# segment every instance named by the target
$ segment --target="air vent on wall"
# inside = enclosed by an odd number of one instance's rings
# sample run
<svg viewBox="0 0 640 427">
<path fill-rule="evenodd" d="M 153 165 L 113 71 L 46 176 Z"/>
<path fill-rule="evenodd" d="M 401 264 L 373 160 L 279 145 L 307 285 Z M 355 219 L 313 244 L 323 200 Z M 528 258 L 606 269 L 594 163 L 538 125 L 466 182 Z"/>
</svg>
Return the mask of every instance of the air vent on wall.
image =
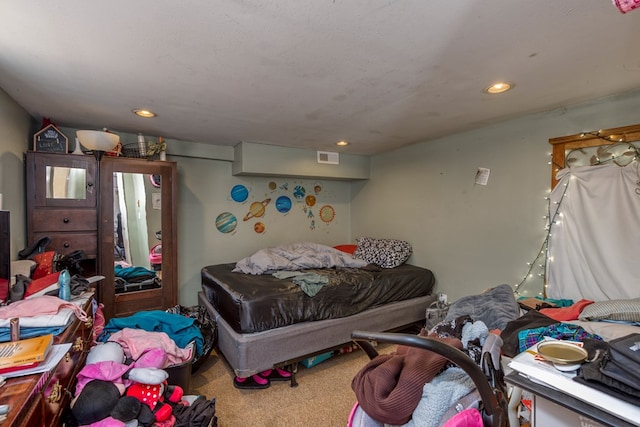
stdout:
<svg viewBox="0 0 640 427">
<path fill-rule="evenodd" d="M 339 153 L 335 152 L 317 151 L 317 162 L 319 163 L 330 164 L 338 165 L 339 163 Z"/>
</svg>

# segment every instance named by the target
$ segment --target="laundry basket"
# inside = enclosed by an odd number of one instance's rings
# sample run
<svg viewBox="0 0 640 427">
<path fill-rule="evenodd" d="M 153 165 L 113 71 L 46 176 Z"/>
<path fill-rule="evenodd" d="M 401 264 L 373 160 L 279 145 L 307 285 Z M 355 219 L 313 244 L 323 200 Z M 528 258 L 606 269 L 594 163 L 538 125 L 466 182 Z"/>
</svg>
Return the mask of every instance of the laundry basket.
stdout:
<svg viewBox="0 0 640 427">
<path fill-rule="evenodd" d="M 211 317 L 205 307 L 199 305 L 188 307 L 177 305 L 166 310 L 167 313 L 180 314 L 187 317 L 196 319 L 194 323 L 200 330 L 203 336 L 204 343 L 201 354 L 194 356 L 191 365 L 191 372 L 196 372 L 199 368 L 207 359 L 209 355 L 217 343 L 218 335 L 217 323 Z"/>
</svg>

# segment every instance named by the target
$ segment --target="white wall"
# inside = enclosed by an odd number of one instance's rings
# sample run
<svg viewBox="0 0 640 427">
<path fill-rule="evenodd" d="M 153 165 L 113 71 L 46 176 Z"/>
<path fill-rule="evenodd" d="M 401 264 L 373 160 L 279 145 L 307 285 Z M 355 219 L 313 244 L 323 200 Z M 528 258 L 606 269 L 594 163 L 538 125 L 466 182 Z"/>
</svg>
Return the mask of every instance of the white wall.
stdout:
<svg viewBox="0 0 640 427">
<path fill-rule="evenodd" d="M 545 236 L 546 196 L 550 188 L 551 168 L 549 164 L 551 151 L 550 138 L 607 128 L 637 124 L 640 91 L 632 94 L 604 99 L 600 101 L 534 115 L 469 132 L 418 144 L 373 157 L 370 181 L 353 184 L 352 217 L 352 238 L 367 235 L 408 240 L 413 246 L 414 253 L 409 262 L 432 269 L 437 279 L 437 291 L 447 293 L 451 300 L 504 283 L 514 286 L 526 276 L 528 264 L 539 252 Z M 533 279 L 519 289 L 526 294 L 534 294 L 542 290 L 542 279 L 536 275 L 542 270 L 536 266 Z M 491 172 L 487 186 L 473 185 L 477 167 L 489 168 Z"/>
<path fill-rule="evenodd" d="M 197 303 L 196 296 L 201 287 L 200 271 L 206 265 L 237 261 L 262 248 L 297 241 L 312 241 L 332 246 L 349 242 L 351 217 L 350 212 L 350 183 L 339 181 L 258 177 L 237 177 L 231 176 L 231 162 L 169 156 L 169 160 L 177 160 L 179 169 L 178 222 L 179 246 L 178 250 L 179 280 L 179 300 L 182 305 L 193 305 Z M 237 219 L 238 225 L 234 234 L 222 234 L 215 226 L 216 217 L 222 212 L 231 212 Z M 307 195 L 312 194 L 316 196 L 316 205 L 304 211 L 305 202 L 296 200 L 292 193 L 296 184 L 304 187 Z M 249 197 L 245 203 L 234 202 L 230 197 L 230 189 L 237 184 L 242 184 L 250 190 Z M 253 201 L 263 202 L 268 199 L 264 217 L 244 220 Z M 275 201 L 279 195 L 287 195 L 293 200 L 293 208 L 286 214 L 282 214 L 275 209 Z M 335 211 L 335 218 L 328 224 L 319 219 L 319 209 L 325 205 L 331 205 Z M 254 224 L 259 221 L 266 225 L 265 232 L 260 234 L 254 231 Z M 312 191 L 317 184 L 322 189 L 317 195 Z M 276 183 L 276 190 L 272 191 L 269 187 L 270 182 Z M 289 190 L 281 189 L 285 184 Z"/>
<path fill-rule="evenodd" d="M 26 229 L 26 223 L 24 187 L 24 178 L 23 155 L 29 142 L 28 138 L 33 124 L 31 117 L 5 92 L 0 88 L 0 192 L 3 198 L 3 210 L 11 211 L 11 247 L 12 259 L 17 259 L 17 252 L 25 247 Z"/>
</svg>

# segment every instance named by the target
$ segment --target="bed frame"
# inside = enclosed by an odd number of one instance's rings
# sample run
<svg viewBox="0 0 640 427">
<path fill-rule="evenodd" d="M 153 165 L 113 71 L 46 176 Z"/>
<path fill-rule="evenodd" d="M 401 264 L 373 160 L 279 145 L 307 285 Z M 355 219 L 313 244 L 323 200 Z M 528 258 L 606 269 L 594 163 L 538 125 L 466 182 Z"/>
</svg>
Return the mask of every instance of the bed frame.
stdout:
<svg viewBox="0 0 640 427">
<path fill-rule="evenodd" d="M 230 327 L 207 299 L 203 291 L 198 294 L 199 305 L 206 307 L 218 327 L 218 348 L 238 377 L 247 377 L 275 366 L 291 366 L 292 374 L 291 386 L 296 386 L 295 374 L 298 362 L 307 357 L 337 348 L 351 342 L 351 335 L 354 330 L 366 330 L 374 332 L 394 331 L 425 320 L 426 309 L 438 296 L 430 295 L 384 305 L 347 317 L 301 323 L 256 333 L 240 334 Z"/>
</svg>

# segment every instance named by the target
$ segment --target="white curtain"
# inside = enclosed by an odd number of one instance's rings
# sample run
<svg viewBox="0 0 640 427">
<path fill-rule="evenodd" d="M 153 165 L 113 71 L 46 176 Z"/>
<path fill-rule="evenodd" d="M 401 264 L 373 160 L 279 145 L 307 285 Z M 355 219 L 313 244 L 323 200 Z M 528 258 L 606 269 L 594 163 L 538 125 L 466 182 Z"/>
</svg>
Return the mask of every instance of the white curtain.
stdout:
<svg viewBox="0 0 640 427">
<path fill-rule="evenodd" d="M 547 279 L 547 297 L 556 299 L 563 298 L 576 300 L 585 299 L 596 301 L 636 298 L 640 297 L 640 175 L 639 164 L 637 160 L 622 168 L 614 164 L 578 167 L 560 170 L 557 176 L 559 182 L 550 195 L 552 209 L 550 216 L 555 220 L 551 224 L 548 246 Z"/>
</svg>

